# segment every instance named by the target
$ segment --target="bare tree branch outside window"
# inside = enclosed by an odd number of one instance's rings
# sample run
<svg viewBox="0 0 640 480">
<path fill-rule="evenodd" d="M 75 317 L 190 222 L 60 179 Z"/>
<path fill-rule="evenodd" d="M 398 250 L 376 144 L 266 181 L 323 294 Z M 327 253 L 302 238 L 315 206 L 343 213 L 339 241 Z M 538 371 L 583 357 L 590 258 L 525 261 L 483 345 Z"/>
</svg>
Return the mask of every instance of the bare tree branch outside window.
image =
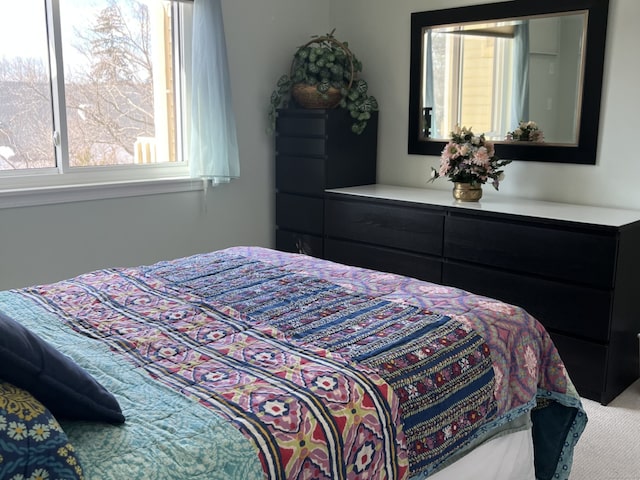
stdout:
<svg viewBox="0 0 640 480">
<path fill-rule="evenodd" d="M 134 145 L 139 138 L 153 138 L 155 134 L 154 114 L 153 43 L 149 9 L 146 4 L 135 0 L 95 0 L 92 5 L 97 5 L 90 18 L 79 18 L 71 9 L 75 3 L 62 0 L 60 6 L 62 27 L 66 106 L 69 147 L 69 164 L 73 167 L 135 163 Z M 46 40 L 46 26 L 43 12 L 41 23 L 35 26 L 33 17 L 27 31 L 43 27 L 42 58 L 32 58 L 0 56 L 0 170 L 38 168 L 55 166 L 54 149 L 52 141 L 53 122 Z"/>
</svg>

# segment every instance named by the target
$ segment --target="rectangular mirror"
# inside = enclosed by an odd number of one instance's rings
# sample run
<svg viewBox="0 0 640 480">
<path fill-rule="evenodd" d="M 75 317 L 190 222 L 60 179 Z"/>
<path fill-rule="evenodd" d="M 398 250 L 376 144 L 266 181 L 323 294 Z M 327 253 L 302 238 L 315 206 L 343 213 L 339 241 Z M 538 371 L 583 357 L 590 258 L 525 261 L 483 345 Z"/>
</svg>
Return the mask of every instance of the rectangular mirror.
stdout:
<svg viewBox="0 0 640 480">
<path fill-rule="evenodd" d="M 502 158 L 570 163 L 595 164 L 608 5 L 608 0 L 564 0 L 561 5 L 549 0 L 535 2 L 516 0 L 506 2 L 416 13 L 412 13 L 409 139 L 409 153 L 439 155 L 456 125 L 471 127 L 478 134 L 482 133 L 496 143 L 497 154 Z M 540 131 L 533 137 L 525 138 L 518 129 L 521 122 L 537 125 Z"/>
</svg>

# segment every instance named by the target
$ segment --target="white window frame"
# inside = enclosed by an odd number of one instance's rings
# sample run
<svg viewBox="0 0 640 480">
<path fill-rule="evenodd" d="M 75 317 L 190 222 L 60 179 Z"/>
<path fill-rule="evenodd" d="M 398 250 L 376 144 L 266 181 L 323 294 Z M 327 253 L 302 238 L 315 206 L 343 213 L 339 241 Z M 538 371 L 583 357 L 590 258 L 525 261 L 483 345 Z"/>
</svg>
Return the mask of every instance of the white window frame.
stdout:
<svg viewBox="0 0 640 480">
<path fill-rule="evenodd" d="M 147 165 L 140 165 L 85 167 L 70 168 L 66 131 L 58 127 L 66 124 L 66 112 L 64 100 L 64 66 L 55 59 L 61 58 L 61 37 L 59 0 L 46 0 L 47 9 L 54 14 L 48 16 L 49 46 L 51 61 L 53 116 L 57 134 L 54 142 L 58 163 L 58 167 L 28 170 L 3 171 L 0 177 L 0 208 L 8 208 L 132 196 L 202 190 L 203 186 L 202 181 L 189 177 L 189 169 L 184 146 L 184 139 L 179 138 L 179 145 L 184 161 L 177 163 L 162 163 Z M 176 58 L 183 85 L 181 102 L 184 108 L 189 96 L 185 72 L 190 70 L 190 56 L 184 46 L 189 43 L 191 25 L 190 16 L 192 5 L 188 3 L 182 3 L 180 7 L 186 15 L 182 36 L 188 40 L 183 42 Z M 180 108 L 180 113 L 184 114 L 188 109 Z M 185 119 L 179 121 L 184 125 Z"/>
</svg>

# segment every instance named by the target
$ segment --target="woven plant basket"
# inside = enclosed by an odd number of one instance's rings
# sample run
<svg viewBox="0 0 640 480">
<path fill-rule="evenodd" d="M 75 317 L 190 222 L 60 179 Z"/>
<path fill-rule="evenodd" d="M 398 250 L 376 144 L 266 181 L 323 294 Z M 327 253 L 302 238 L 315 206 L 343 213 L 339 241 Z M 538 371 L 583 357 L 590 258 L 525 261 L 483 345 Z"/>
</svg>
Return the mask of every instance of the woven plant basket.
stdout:
<svg viewBox="0 0 640 480">
<path fill-rule="evenodd" d="M 331 109 L 337 107 L 341 100 L 341 93 L 339 89 L 332 87 L 325 93 L 326 97 L 321 94 L 317 89 L 316 86 L 303 84 L 294 84 L 291 93 L 297 104 L 306 109 Z"/>
<path fill-rule="evenodd" d="M 341 100 L 342 96 L 340 89 L 331 86 L 325 94 L 320 93 L 315 85 L 311 85 L 299 83 L 292 86 L 291 95 L 299 106 L 309 109 L 329 109 L 337 107 Z M 351 86 L 354 79 L 354 73 L 353 56 L 348 47 L 341 42 L 330 36 L 325 36 L 313 39 L 299 48 L 303 48 L 315 43 L 330 42 L 336 45 L 345 52 L 349 60 L 350 68 L 350 78 L 347 87 L 347 91 Z M 291 66 L 291 73 L 293 72 L 295 64 L 295 58 Z"/>
</svg>

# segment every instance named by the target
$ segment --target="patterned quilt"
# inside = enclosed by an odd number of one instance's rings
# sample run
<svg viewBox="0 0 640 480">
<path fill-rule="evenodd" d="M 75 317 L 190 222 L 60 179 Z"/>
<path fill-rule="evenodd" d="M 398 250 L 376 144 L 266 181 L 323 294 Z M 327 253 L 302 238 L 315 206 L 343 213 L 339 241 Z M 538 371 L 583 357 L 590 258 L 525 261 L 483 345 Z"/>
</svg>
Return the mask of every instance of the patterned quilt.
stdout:
<svg viewBox="0 0 640 480">
<path fill-rule="evenodd" d="M 81 335 L 100 340 L 153 379 L 198 402 L 235 426 L 254 445 L 267 478 L 424 478 L 483 441 L 512 427 L 524 414 L 532 414 L 534 438 L 540 431 L 545 449 L 536 465 L 539 478 L 568 478 L 572 449 L 587 420 L 555 349 L 541 326 L 521 309 L 486 298 L 408 278 L 344 266 L 312 258 L 253 247 L 239 247 L 136 268 L 102 270 L 57 283 L 14 291 L 25 299 L 35 302 Z M 544 422 L 565 425 L 550 436 Z"/>
</svg>

